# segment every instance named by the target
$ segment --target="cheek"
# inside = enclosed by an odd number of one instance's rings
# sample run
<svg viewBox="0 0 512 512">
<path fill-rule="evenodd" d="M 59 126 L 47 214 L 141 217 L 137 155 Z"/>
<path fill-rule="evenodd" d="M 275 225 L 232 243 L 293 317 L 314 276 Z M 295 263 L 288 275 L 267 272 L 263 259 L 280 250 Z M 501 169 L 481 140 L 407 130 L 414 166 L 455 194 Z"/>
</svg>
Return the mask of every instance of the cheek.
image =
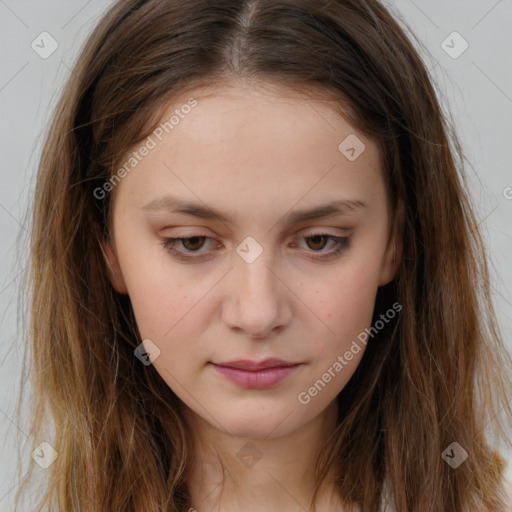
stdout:
<svg viewBox="0 0 512 512">
<path fill-rule="evenodd" d="M 192 327 L 194 320 L 200 314 L 201 306 L 209 289 L 205 283 L 194 285 L 183 282 L 177 282 L 177 272 L 172 279 L 169 275 L 155 276 L 142 280 L 134 280 L 130 283 L 129 292 L 132 305 L 141 336 L 158 339 L 167 344 L 178 334 L 184 336 L 192 335 Z"/>
<path fill-rule="evenodd" d="M 316 314 L 321 321 L 315 321 L 313 325 L 317 325 L 310 334 L 315 340 L 315 358 L 317 362 L 312 369 L 314 374 L 309 376 L 314 380 L 318 378 L 337 361 L 338 356 L 343 356 L 348 350 L 352 352 L 348 354 L 349 361 L 340 363 L 344 366 L 344 370 L 337 375 L 335 387 L 342 387 L 356 368 L 363 356 L 366 345 L 367 335 L 365 330 L 371 326 L 377 291 L 377 273 L 372 267 L 362 264 L 347 266 L 319 286 L 317 280 L 316 285 L 304 300 Z"/>
<path fill-rule="evenodd" d="M 306 300 L 308 304 L 314 304 L 314 310 L 328 326 L 353 325 L 366 324 L 371 321 L 377 290 L 377 272 L 371 267 L 367 265 L 352 266 L 342 269 L 319 287 L 317 279 L 312 292 L 308 293 Z M 313 286 L 313 280 L 310 285 Z"/>
<path fill-rule="evenodd" d="M 336 280 L 332 280 L 323 287 L 317 287 L 309 298 L 315 302 L 314 310 L 323 322 L 316 322 L 315 332 L 310 332 L 310 338 L 315 340 L 310 352 L 312 362 L 303 377 L 297 399 L 300 404 L 308 406 L 305 411 L 309 415 L 319 414 L 327 404 L 331 402 L 346 385 L 358 367 L 367 347 L 368 335 L 366 331 L 371 325 L 377 289 L 374 276 L 369 272 L 353 272 L 346 274 L 342 271 Z"/>
<path fill-rule="evenodd" d="M 123 239 L 119 245 L 120 264 L 138 327 L 142 338 L 159 339 L 165 341 L 170 338 L 170 333 L 182 329 L 192 317 L 197 316 L 196 307 L 218 279 L 210 273 L 201 275 L 193 266 L 186 266 L 174 264 L 158 241 L 151 239 L 138 244 L 126 243 L 122 245 Z"/>
</svg>

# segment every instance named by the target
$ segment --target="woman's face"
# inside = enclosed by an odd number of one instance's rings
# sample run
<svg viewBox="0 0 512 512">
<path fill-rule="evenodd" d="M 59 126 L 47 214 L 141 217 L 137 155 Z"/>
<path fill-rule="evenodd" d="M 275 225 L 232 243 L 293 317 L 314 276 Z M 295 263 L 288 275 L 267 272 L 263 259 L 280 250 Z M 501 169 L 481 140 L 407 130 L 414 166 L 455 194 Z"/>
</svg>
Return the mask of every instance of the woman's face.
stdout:
<svg viewBox="0 0 512 512">
<path fill-rule="evenodd" d="M 128 153 L 115 192 L 112 245 L 105 244 L 114 275 L 110 277 L 117 292 L 129 294 L 142 339 L 159 374 L 192 412 L 192 416 L 235 436 L 272 438 L 290 433 L 324 412 L 353 374 L 365 351 L 362 333 L 370 327 L 377 288 L 393 279 L 399 259 L 400 241 L 396 239 L 396 262 L 393 262 L 393 241 L 388 243 L 388 208 L 385 186 L 379 165 L 377 147 L 325 104 L 275 89 L 262 90 L 240 85 L 227 89 L 196 90 L 173 103 L 162 117 L 162 124 L 148 139 Z"/>
</svg>

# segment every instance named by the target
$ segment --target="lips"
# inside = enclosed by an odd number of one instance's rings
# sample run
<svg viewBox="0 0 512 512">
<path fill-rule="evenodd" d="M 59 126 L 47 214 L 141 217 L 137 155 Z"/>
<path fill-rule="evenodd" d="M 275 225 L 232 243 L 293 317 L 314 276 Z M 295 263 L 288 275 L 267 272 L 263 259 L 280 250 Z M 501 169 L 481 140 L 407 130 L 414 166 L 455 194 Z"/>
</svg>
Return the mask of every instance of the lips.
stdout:
<svg viewBox="0 0 512 512">
<path fill-rule="evenodd" d="M 262 389 L 269 388 L 276 385 L 297 370 L 301 363 L 290 362 L 274 358 L 258 362 L 247 360 L 239 360 L 220 363 L 211 363 L 217 372 L 230 381 L 241 387 L 248 389 Z"/>
<path fill-rule="evenodd" d="M 274 368 L 284 368 L 298 365 L 299 363 L 287 361 L 275 358 L 270 358 L 259 362 L 248 360 L 240 360 L 218 363 L 212 363 L 219 366 L 236 369 L 250 371 L 257 371 L 265 369 Z"/>
</svg>

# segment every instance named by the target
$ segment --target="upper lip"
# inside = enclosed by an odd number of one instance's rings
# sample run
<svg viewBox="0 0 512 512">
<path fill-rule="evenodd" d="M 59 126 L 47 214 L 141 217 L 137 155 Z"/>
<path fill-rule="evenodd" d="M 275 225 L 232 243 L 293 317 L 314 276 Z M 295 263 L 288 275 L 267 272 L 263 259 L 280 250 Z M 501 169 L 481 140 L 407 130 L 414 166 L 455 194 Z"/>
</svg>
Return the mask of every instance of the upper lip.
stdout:
<svg viewBox="0 0 512 512">
<path fill-rule="evenodd" d="M 220 366 L 251 371 L 256 371 L 264 369 L 282 367 L 286 367 L 295 366 L 301 363 L 286 361 L 281 359 L 275 358 L 269 358 L 259 362 L 250 360 L 237 360 L 226 362 L 216 363 L 212 363 Z"/>
</svg>

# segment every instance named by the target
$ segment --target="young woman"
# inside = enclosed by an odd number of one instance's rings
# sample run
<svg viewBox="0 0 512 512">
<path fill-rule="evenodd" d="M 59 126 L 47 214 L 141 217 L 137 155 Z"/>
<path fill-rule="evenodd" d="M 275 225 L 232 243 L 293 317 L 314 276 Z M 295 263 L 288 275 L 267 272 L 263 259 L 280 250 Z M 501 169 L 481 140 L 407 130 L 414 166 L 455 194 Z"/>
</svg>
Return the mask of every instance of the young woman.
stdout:
<svg viewBox="0 0 512 512">
<path fill-rule="evenodd" d="M 511 424 L 509 358 L 502 342 L 490 299 L 487 263 L 476 220 L 463 185 L 461 147 L 441 111 L 431 81 L 415 48 L 389 12 L 377 0 L 169 0 L 122 0 L 113 5 L 85 45 L 60 102 L 42 156 L 35 197 L 32 246 L 30 343 L 33 375 L 33 450 L 46 459 L 47 488 L 34 510 L 71 511 L 317 511 L 504 512 L 511 509 L 499 447 Z M 50 422 L 56 435 L 47 438 Z M 19 496 L 32 479 L 29 473 Z"/>
</svg>

